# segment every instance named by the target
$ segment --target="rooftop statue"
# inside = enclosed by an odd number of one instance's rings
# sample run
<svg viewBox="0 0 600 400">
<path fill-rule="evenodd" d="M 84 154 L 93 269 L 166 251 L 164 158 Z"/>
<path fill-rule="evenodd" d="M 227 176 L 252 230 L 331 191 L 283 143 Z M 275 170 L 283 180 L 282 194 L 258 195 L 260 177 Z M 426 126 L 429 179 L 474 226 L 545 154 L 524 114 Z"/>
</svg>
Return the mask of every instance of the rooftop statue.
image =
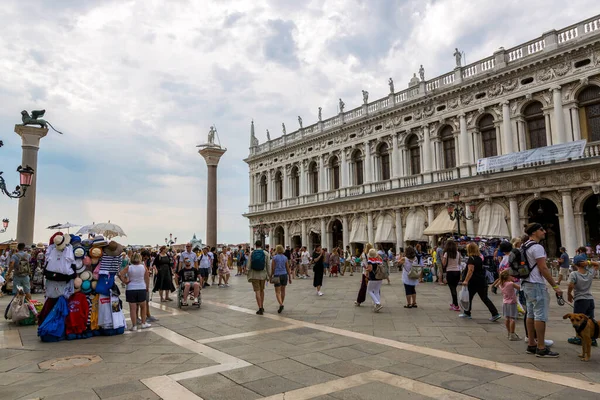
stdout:
<svg viewBox="0 0 600 400">
<path fill-rule="evenodd" d="M 395 93 L 394 87 L 394 83 L 392 78 L 390 77 L 388 81 L 389 89 L 390 87 L 390 92 L 391 94 Z"/>
<path fill-rule="evenodd" d="M 455 53 L 453 54 L 455 58 L 456 63 L 456 67 L 461 67 L 462 55 L 458 48 L 455 48 Z"/>
<path fill-rule="evenodd" d="M 47 121 L 43 119 L 37 119 L 45 115 L 45 110 L 32 110 L 31 115 L 25 110 L 21 111 L 22 119 L 22 126 L 33 125 L 38 125 L 42 128 L 47 129 L 48 124 L 56 133 L 63 134 L 62 132 L 58 131 Z"/>
<path fill-rule="evenodd" d="M 423 81 L 425 80 L 425 72 L 423 66 L 424 65 L 420 65 L 419 72 L 420 80 Z"/>
<path fill-rule="evenodd" d="M 319 107 L 318 110 L 318 121 L 322 121 L 322 107 Z"/>
<path fill-rule="evenodd" d="M 283 135 L 286 135 L 287 134 L 285 125 L 286 124 L 282 123 L 282 131 Z"/>
<path fill-rule="evenodd" d="M 339 112 L 342 113 L 344 112 L 345 103 L 343 102 L 341 98 L 339 100 Z"/>
<path fill-rule="evenodd" d="M 414 73 L 413 76 L 409 82 L 409 87 L 418 86 L 420 81 L 418 77 L 417 78 L 416 73 Z"/>
<path fill-rule="evenodd" d="M 268 129 L 266 131 L 267 140 L 270 141 L 271 141 L 270 133 Z"/>
<path fill-rule="evenodd" d="M 303 121 L 301 117 L 302 116 L 298 116 L 298 120 L 300 128 L 301 130 L 303 127 Z"/>
<path fill-rule="evenodd" d="M 208 144 L 213 145 L 215 144 L 215 140 L 216 128 L 213 126 L 211 126 L 208 135 Z"/>
<path fill-rule="evenodd" d="M 366 104 L 368 103 L 368 99 L 369 93 L 368 91 L 362 90 L 363 99 L 363 103 Z"/>
</svg>

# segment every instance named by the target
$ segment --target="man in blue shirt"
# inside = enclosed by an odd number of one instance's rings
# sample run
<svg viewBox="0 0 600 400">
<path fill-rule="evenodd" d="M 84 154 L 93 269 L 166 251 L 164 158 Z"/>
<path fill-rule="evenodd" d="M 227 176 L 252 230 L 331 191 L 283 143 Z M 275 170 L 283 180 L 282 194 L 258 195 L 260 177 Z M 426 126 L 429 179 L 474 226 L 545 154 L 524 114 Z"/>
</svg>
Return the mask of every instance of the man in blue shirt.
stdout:
<svg viewBox="0 0 600 400">
<path fill-rule="evenodd" d="M 560 249 L 561 254 L 559 260 L 559 274 L 557 283 L 559 286 L 562 280 L 568 281 L 570 272 L 570 260 L 569 256 L 566 252 L 566 248 L 562 247 Z"/>
</svg>

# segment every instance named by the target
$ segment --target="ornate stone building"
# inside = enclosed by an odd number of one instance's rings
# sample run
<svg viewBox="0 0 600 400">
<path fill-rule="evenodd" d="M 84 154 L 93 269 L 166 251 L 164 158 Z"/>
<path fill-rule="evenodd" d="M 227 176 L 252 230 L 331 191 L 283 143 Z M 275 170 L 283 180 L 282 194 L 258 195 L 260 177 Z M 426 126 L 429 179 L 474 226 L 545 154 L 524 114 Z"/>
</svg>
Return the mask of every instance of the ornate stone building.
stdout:
<svg viewBox="0 0 600 400">
<path fill-rule="evenodd" d="M 541 221 L 548 230 L 546 246 L 552 256 L 562 244 L 572 254 L 577 246 L 599 241 L 600 141 L 600 15 L 557 31 L 552 30 L 528 42 L 507 50 L 501 48 L 485 59 L 462 66 L 460 52 L 455 53 L 456 67 L 453 71 L 430 80 L 413 76 L 407 89 L 397 92 L 390 78 L 390 95 L 369 103 L 367 92 L 363 92 L 364 104 L 347 112 L 340 98 L 340 114 L 323 121 L 320 108 L 317 123 L 304 127 L 299 117 L 300 129 L 259 145 L 252 124 L 250 153 L 246 161 L 250 170 L 250 201 L 248 214 L 252 242 L 258 235 L 269 234 L 271 244 L 308 245 L 310 249 L 318 241 L 328 248 L 350 245 L 357 247 L 367 242 L 387 244 L 399 248 L 416 241 L 434 242 L 437 234 L 457 230 L 456 222 L 449 219 L 446 205 L 458 191 L 463 202 L 474 206 L 473 219 L 461 222 L 462 232 L 485 237 L 510 237 L 522 234 L 522 226 L 529 221 Z M 477 174 L 477 159 L 580 140 L 588 140 L 583 157 Z"/>
</svg>

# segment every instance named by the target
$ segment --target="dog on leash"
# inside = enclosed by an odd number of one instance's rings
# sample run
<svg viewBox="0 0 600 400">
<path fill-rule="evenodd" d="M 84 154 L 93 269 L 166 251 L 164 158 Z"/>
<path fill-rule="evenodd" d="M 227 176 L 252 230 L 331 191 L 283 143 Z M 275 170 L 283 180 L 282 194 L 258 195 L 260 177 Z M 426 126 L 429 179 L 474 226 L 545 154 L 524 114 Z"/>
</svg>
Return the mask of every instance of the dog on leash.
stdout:
<svg viewBox="0 0 600 400">
<path fill-rule="evenodd" d="M 569 313 L 563 316 L 563 319 L 570 319 L 572 325 L 576 332 L 576 336 L 580 338 L 582 342 L 582 354 L 579 355 L 582 361 L 590 361 L 591 355 L 592 339 L 597 339 L 600 334 L 600 324 L 593 319 L 589 318 L 584 314 L 579 314 Z"/>
</svg>

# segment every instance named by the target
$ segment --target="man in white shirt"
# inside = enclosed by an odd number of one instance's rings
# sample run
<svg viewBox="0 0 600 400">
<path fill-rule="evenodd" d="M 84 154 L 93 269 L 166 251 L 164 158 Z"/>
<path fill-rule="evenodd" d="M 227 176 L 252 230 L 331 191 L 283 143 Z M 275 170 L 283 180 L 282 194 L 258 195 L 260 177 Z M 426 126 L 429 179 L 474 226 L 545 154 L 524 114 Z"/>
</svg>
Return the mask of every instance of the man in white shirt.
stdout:
<svg viewBox="0 0 600 400">
<path fill-rule="evenodd" d="M 528 339 L 527 354 L 536 354 L 536 357 L 547 358 L 557 358 L 559 354 L 550 350 L 545 344 L 546 323 L 548 319 L 548 313 L 550 300 L 546 284 L 548 282 L 557 294 L 562 296 L 562 291 L 554 280 L 550 271 L 546 263 L 546 253 L 544 247 L 538 243 L 545 238 L 545 230 L 541 224 L 537 223 L 532 223 L 526 226 L 525 232 L 529 235 L 529 241 L 524 244 L 526 258 L 526 262 L 530 270 L 529 276 L 523 280 L 522 287 L 526 298 L 527 316 L 526 322 L 528 334 Z"/>
<path fill-rule="evenodd" d="M 201 255 L 198 261 L 199 265 L 199 270 L 201 278 L 201 283 L 202 287 L 207 287 L 211 285 L 207 283 L 210 274 L 212 263 L 211 259 L 209 256 L 208 247 L 204 247 Z"/>
<path fill-rule="evenodd" d="M 185 265 L 184 261 L 186 258 L 190 260 L 194 268 L 198 269 L 198 259 L 196 255 L 192 250 L 192 246 L 191 243 L 187 243 L 185 247 L 186 247 L 186 250 L 180 253 L 178 271 L 183 268 L 185 267 Z"/>
<path fill-rule="evenodd" d="M 310 263 L 310 254 L 307 250 L 306 246 L 303 246 L 301 252 L 301 266 L 300 277 L 301 279 L 305 279 L 310 277 L 308 274 L 308 267 Z"/>
</svg>

